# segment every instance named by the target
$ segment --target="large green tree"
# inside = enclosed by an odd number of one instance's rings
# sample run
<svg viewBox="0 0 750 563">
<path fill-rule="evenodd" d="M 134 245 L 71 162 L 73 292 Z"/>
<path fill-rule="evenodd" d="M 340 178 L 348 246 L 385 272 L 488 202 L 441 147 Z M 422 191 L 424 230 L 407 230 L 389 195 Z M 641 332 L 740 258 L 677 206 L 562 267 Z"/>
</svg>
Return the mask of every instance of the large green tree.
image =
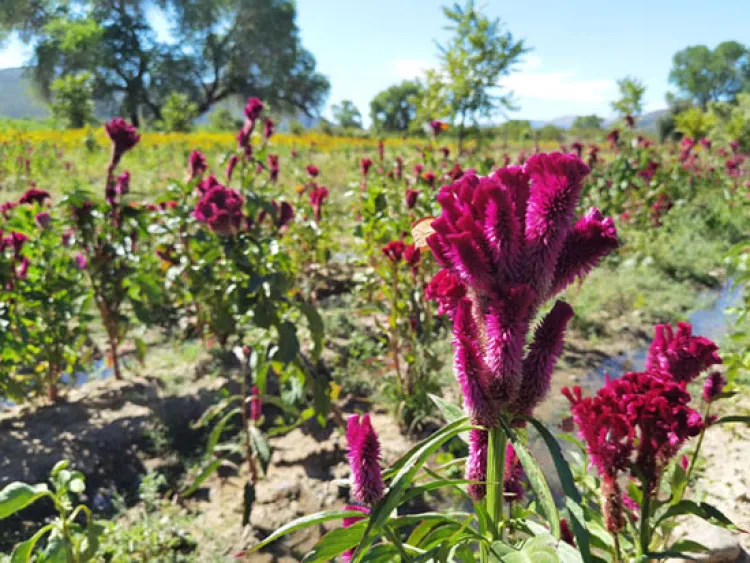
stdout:
<svg viewBox="0 0 750 563">
<path fill-rule="evenodd" d="M 344 100 L 337 104 L 331 105 L 331 113 L 337 125 L 343 128 L 362 128 L 362 119 L 360 111 L 352 101 L 348 100 Z"/>
<path fill-rule="evenodd" d="M 444 7 L 443 11 L 450 23 L 448 29 L 453 32 L 450 40 L 440 47 L 441 61 L 440 72 L 452 120 L 456 125 L 460 149 L 468 124 L 478 125 L 480 119 L 493 117 L 496 111 L 513 109 L 512 93 L 502 88 L 499 80 L 513 71 L 514 66 L 528 50 L 523 40 L 516 40 L 499 18 L 491 19 L 480 10 L 475 0 L 467 0 L 464 5 L 456 4 L 452 7 Z"/>
<path fill-rule="evenodd" d="M 734 41 L 725 41 L 712 50 L 704 45 L 694 45 L 680 51 L 674 55 L 672 69 L 669 76 L 669 81 L 677 87 L 681 95 L 688 98 L 705 110 L 710 102 L 728 101 L 733 102 L 740 91 L 750 91 L 750 47 Z"/>
<path fill-rule="evenodd" d="M 83 1 L 21 0 L 17 11 L 0 8 L 0 31 L 18 31 L 26 40 L 35 40 L 36 46 L 32 66 L 35 81 L 44 95 L 49 96 L 51 84 L 62 75 L 87 71 L 94 77 L 96 99 L 114 101 L 136 124 L 141 113 L 160 120 L 163 105 L 172 92 L 185 93 L 203 114 L 216 103 L 233 96 L 260 96 L 279 112 L 302 110 L 311 115 L 322 105 L 329 88 L 328 80 L 316 71 L 315 58 L 301 45 L 293 0 L 95 0 Z M 153 27 L 150 17 L 159 10 L 172 25 L 167 40 L 160 38 Z"/>
<path fill-rule="evenodd" d="M 626 77 L 617 81 L 620 98 L 611 103 L 613 110 L 623 117 L 628 116 L 639 116 L 643 111 L 643 99 L 646 89 L 645 84 L 637 78 L 631 77 Z"/>
<path fill-rule="evenodd" d="M 576 117 L 572 124 L 572 128 L 581 130 L 592 129 L 601 129 L 604 119 L 594 114 L 589 115 Z"/>
<path fill-rule="evenodd" d="M 422 89 L 418 81 L 406 81 L 393 85 L 377 94 L 370 104 L 370 114 L 374 130 L 392 132 L 406 132 L 416 118 L 417 112 L 417 103 L 422 93 Z"/>
</svg>

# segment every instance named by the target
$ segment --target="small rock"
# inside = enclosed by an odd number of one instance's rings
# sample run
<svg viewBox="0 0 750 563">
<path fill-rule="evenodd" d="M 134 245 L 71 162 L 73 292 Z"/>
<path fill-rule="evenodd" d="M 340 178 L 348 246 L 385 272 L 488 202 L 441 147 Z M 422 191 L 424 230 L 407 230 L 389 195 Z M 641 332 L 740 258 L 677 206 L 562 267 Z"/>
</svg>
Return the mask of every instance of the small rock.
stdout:
<svg viewBox="0 0 750 563">
<path fill-rule="evenodd" d="M 738 534 L 702 522 L 701 524 L 689 527 L 690 532 L 686 539 L 689 539 L 705 546 L 710 551 L 702 553 L 690 553 L 692 559 L 678 559 L 674 562 L 685 563 L 692 561 L 698 561 L 702 563 L 738 563 L 744 560 L 745 552 L 741 548 Z"/>
</svg>

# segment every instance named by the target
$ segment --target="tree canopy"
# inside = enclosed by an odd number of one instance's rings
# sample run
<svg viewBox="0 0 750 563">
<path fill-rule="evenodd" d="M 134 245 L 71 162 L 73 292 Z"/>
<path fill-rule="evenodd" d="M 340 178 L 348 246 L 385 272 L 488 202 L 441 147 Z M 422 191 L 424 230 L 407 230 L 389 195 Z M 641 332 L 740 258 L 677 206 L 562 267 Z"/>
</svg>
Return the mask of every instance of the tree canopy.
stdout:
<svg viewBox="0 0 750 563">
<path fill-rule="evenodd" d="M 338 104 L 334 104 L 331 108 L 332 115 L 337 125 L 343 128 L 362 128 L 362 119 L 360 111 L 352 101 L 348 100 L 343 100 Z"/>
<path fill-rule="evenodd" d="M 604 119 L 594 114 L 589 115 L 576 117 L 572 124 L 572 129 L 601 129 Z"/>
<path fill-rule="evenodd" d="M 744 90 L 750 92 L 750 47 L 734 41 L 725 41 L 712 50 L 704 45 L 696 45 L 685 48 L 674 55 L 672 68 L 668 80 L 677 87 L 680 93 L 693 101 L 705 110 L 710 102 L 735 101 L 738 93 Z"/>
<path fill-rule="evenodd" d="M 645 93 L 646 87 L 644 83 L 638 79 L 633 77 L 626 77 L 617 81 L 620 98 L 611 103 L 613 110 L 623 117 L 628 115 L 633 116 L 639 116 L 643 111 L 643 98 Z"/>
<path fill-rule="evenodd" d="M 122 112 L 137 123 L 140 113 L 159 120 L 165 102 L 173 92 L 185 94 L 203 114 L 216 103 L 233 96 L 259 96 L 279 112 L 302 110 L 311 116 L 322 104 L 329 89 L 328 79 L 316 71 L 315 58 L 301 45 L 294 2 L 290 0 L 98 0 L 82 1 L 22 0 L 14 11 L 0 8 L 0 28 L 3 32 L 16 31 L 28 40 L 35 39 L 36 45 L 32 65 L 33 76 L 43 95 L 49 99 L 51 84 L 62 75 L 87 71 L 93 76 L 97 100 L 117 102 Z M 167 40 L 158 35 L 149 16 L 160 10 L 172 26 Z"/>
<path fill-rule="evenodd" d="M 370 104 L 370 112 L 373 128 L 378 131 L 393 132 L 406 132 L 417 117 L 417 104 L 422 92 L 422 88 L 418 82 L 409 80 L 393 85 L 377 94 Z"/>
</svg>

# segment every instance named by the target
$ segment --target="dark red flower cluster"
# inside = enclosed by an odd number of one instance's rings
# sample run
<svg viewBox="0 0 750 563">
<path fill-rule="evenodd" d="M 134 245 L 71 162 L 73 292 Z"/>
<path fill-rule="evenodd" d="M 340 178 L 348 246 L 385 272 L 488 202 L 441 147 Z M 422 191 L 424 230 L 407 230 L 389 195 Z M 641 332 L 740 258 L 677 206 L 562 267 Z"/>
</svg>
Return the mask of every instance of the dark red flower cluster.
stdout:
<svg viewBox="0 0 750 563">
<path fill-rule="evenodd" d="M 692 326 L 688 323 L 678 323 L 676 332 L 671 325 L 665 324 L 656 325 L 654 338 L 650 346 L 646 362 L 646 369 L 653 372 L 660 373 L 680 383 L 689 383 L 711 366 L 723 363 L 718 354 L 718 346 L 709 338 L 692 335 Z"/>
<path fill-rule="evenodd" d="M 222 185 L 217 184 L 206 191 L 196 205 L 193 214 L 198 221 L 208 224 L 212 231 L 220 235 L 229 235 L 237 233 L 241 228 L 244 222 L 243 205 L 244 200 L 238 192 Z"/>
<path fill-rule="evenodd" d="M 205 156 L 199 151 L 195 150 L 190 154 L 188 162 L 189 174 L 189 179 L 192 180 L 203 175 L 208 170 L 208 164 Z"/>
<path fill-rule="evenodd" d="M 653 160 L 650 160 L 647 165 L 647 167 L 638 171 L 638 176 L 644 179 L 647 184 L 650 183 L 660 165 L 659 163 Z"/>
<path fill-rule="evenodd" d="M 408 209 L 413 209 L 416 205 L 418 197 L 420 193 L 418 190 L 406 189 L 405 194 L 405 202 Z"/>
<path fill-rule="evenodd" d="M 402 261 L 404 257 L 404 253 L 406 249 L 406 244 L 401 240 L 396 240 L 388 243 L 382 248 L 382 252 L 392 263 L 396 264 Z"/>
<path fill-rule="evenodd" d="M 313 178 L 317 177 L 319 174 L 319 169 L 316 165 L 310 164 L 306 166 L 306 171 L 309 176 Z"/>
<path fill-rule="evenodd" d="M 583 151 L 584 147 L 583 144 L 577 141 L 576 141 L 571 144 L 571 147 L 580 159 L 582 156 Z M 565 152 L 567 151 L 562 151 Z"/>
<path fill-rule="evenodd" d="M 279 156 L 276 154 L 268 154 L 269 176 L 269 180 L 273 183 L 277 182 L 279 173 Z"/>
<path fill-rule="evenodd" d="M 138 144 L 140 137 L 135 127 L 123 119 L 119 117 L 105 123 L 105 130 L 112 142 L 112 155 L 110 165 L 112 170 L 116 166 L 123 154 L 131 149 Z"/>
<path fill-rule="evenodd" d="M 440 134 L 448 129 L 448 125 L 440 120 L 431 120 L 429 124 L 433 134 L 437 138 Z"/>
<path fill-rule="evenodd" d="M 264 129 L 263 134 L 265 139 L 268 140 L 275 132 L 275 123 L 271 118 L 266 118 L 264 122 Z"/>
<path fill-rule="evenodd" d="M 361 159 L 360 166 L 361 173 L 363 177 L 366 177 L 373 163 L 373 162 L 370 158 L 366 157 L 365 157 Z"/>
<path fill-rule="evenodd" d="M 620 133 L 619 129 L 613 129 L 607 136 L 607 140 L 608 140 L 612 149 L 617 148 L 619 145 Z"/>
<path fill-rule="evenodd" d="M 47 199 L 51 199 L 49 192 L 35 188 L 31 188 L 24 193 L 18 201 L 19 204 L 43 204 Z"/>
<path fill-rule="evenodd" d="M 323 204 L 329 195 L 329 190 L 324 186 L 316 186 L 311 191 L 309 195 L 309 202 L 313 209 L 316 222 L 320 224 Z"/>
</svg>

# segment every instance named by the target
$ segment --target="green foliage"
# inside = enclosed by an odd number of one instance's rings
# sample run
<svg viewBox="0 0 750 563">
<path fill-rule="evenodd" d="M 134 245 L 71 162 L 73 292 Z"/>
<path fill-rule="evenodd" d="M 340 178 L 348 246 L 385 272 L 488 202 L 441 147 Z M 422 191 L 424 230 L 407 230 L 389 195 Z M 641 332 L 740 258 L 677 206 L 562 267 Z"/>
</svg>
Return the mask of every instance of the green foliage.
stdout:
<svg viewBox="0 0 750 563">
<path fill-rule="evenodd" d="M 620 98 L 611 103 L 612 109 L 622 117 L 629 116 L 637 116 L 641 114 L 643 110 L 643 97 L 645 93 L 646 87 L 644 83 L 638 79 L 633 77 L 626 77 L 617 81 Z"/>
<path fill-rule="evenodd" d="M 289 132 L 295 135 L 302 135 L 305 131 L 305 127 L 300 121 L 296 120 L 291 120 L 289 123 Z"/>
<path fill-rule="evenodd" d="M 711 132 L 711 138 L 715 141 L 723 143 L 738 142 L 740 146 L 740 150 L 744 152 L 750 151 L 750 92 L 744 92 L 737 95 L 736 104 L 728 104 L 720 102 L 709 103 L 709 116 L 713 117 L 714 125 Z"/>
<path fill-rule="evenodd" d="M 81 128 L 93 122 L 94 118 L 93 85 L 91 76 L 87 71 L 77 75 L 68 75 L 55 80 L 51 86 L 52 101 L 51 106 L 54 117 L 63 123 L 66 128 Z"/>
<path fill-rule="evenodd" d="M 551 124 L 545 125 L 534 133 L 536 138 L 541 141 L 552 142 L 560 142 L 564 140 L 565 136 L 564 130 Z"/>
<path fill-rule="evenodd" d="M 679 92 L 692 100 L 704 110 L 708 108 L 709 102 L 727 101 L 732 102 L 742 90 L 750 88 L 750 47 L 734 41 L 725 41 L 712 50 L 704 45 L 696 45 L 685 48 L 674 55 L 672 69 L 669 76 L 669 81 L 678 88 Z"/>
<path fill-rule="evenodd" d="M 338 104 L 334 104 L 331 108 L 331 112 L 335 121 L 339 127 L 346 128 L 353 128 L 358 129 L 362 128 L 362 120 L 361 115 L 354 103 L 349 100 L 343 100 Z"/>
<path fill-rule="evenodd" d="M 191 101 L 186 94 L 172 93 L 166 99 L 162 111 L 162 123 L 164 130 L 172 132 L 188 132 L 192 130 L 194 121 L 198 115 L 198 108 L 197 104 Z"/>
<path fill-rule="evenodd" d="M 373 128 L 378 131 L 391 132 L 405 132 L 409 130 L 416 118 L 418 101 L 423 94 L 419 81 L 404 81 L 388 88 L 377 94 L 370 103 L 370 112 Z"/>
<path fill-rule="evenodd" d="M 715 126 L 717 119 L 712 115 L 703 111 L 697 107 L 693 107 L 675 116 L 675 129 L 683 135 L 697 139 L 707 137 L 710 131 Z"/>
<path fill-rule="evenodd" d="M 208 115 L 208 128 L 213 131 L 235 131 L 240 129 L 242 125 L 242 120 L 237 117 L 226 107 L 218 107 Z"/>
<path fill-rule="evenodd" d="M 443 8 L 444 15 L 448 19 L 452 35 L 448 42 L 440 47 L 442 84 L 451 119 L 457 123 L 460 150 L 467 123 L 478 124 L 478 119 L 491 117 L 496 110 L 513 109 L 513 104 L 510 92 L 500 93 L 499 80 L 512 72 L 514 66 L 528 50 L 523 40 L 515 40 L 512 34 L 505 29 L 500 19 L 491 19 L 482 12 L 474 0 L 467 0 L 463 6 L 459 4 Z M 431 118 L 442 117 L 440 113 Z M 428 85 L 428 90 L 434 86 Z"/>
<path fill-rule="evenodd" d="M 601 129 L 604 119 L 594 114 L 583 116 L 577 116 L 574 121 L 572 125 L 572 129 L 583 130 L 597 130 Z"/>
</svg>

